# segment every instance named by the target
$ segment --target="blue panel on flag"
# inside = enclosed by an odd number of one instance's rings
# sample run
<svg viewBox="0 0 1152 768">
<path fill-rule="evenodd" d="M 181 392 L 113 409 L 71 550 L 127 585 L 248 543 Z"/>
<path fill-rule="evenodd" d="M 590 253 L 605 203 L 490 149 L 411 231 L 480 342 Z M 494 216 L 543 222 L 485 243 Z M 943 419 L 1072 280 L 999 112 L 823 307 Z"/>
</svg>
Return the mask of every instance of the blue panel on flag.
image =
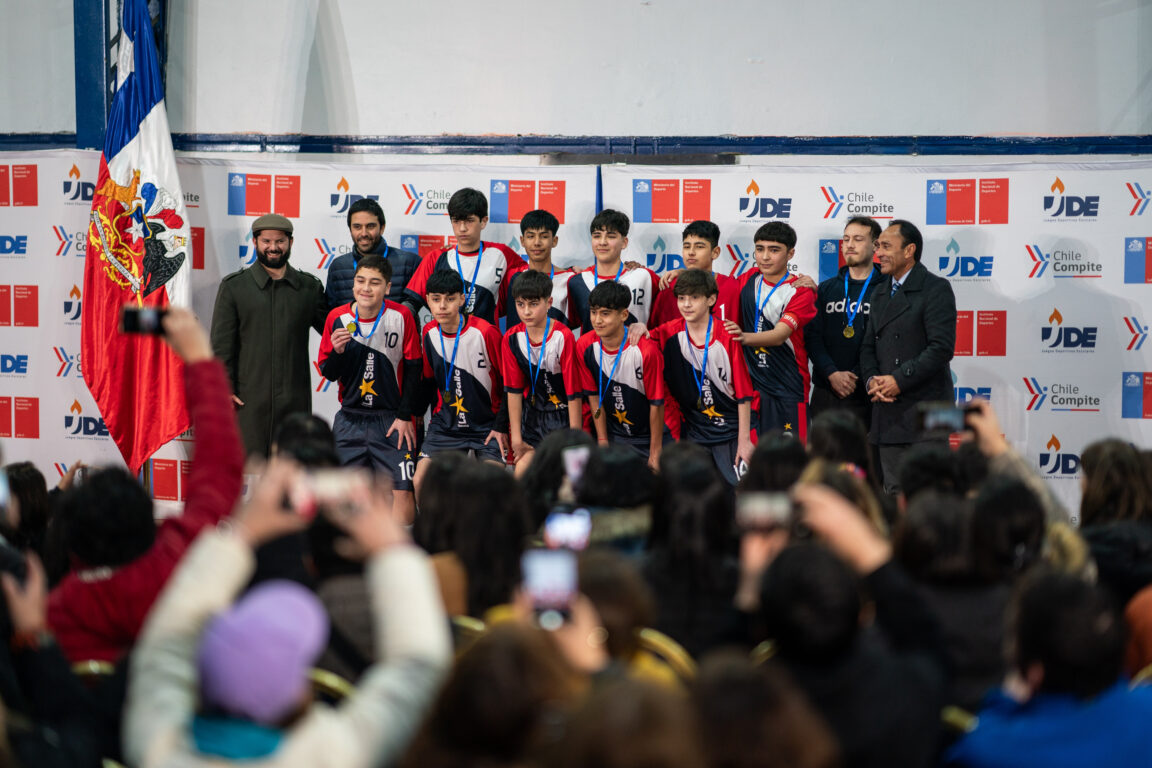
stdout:
<svg viewBox="0 0 1152 768">
<path fill-rule="evenodd" d="M 508 191 L 509 187 L 508 180 L 492 180 L 490 184 L 489 206 L 490 212 L 490 221 L 494 223 L 508 223 L 509 196 Z"/>
<path fill-rule="evenodd" d="M 1134 418 L 1139 419 L 1143 417 L 1144 391 L 1144 376 L 1142 372 L 1123 372 L 1122 377 L 1122 418 Z"/>
<path fill-rule="evenodd" d="M 926 225 L 942 225 L 947 223 L 947 180 L 928 180 L 926 188 Z"/>
<path fill-rule="evenodd" d="M 1124 283 L 1134 283 L 1141 284 L 1146 281 L 1146 238 L 1125 238 Z"/>
<path fill-rule="evenodd" d="M 633 179 L 633 213 L 632 218 L 633 222 L 652 223 L 652 183 L 650 179 Z"/>
<path fill-rule="evenodd" d="M 822 282 L 832 277 L 836 276 L 839 270 L 839 247 L 840 241 L 837 239 L 821 239 L 819 242 L 818 282 Z"/>
<path fill-rule="evenodd" d="M 228 215 L 233 215 L 244 216 L 246 213 L 246 174 L 236 173 L 229 173 L 228 178 Z"/>
</svg>

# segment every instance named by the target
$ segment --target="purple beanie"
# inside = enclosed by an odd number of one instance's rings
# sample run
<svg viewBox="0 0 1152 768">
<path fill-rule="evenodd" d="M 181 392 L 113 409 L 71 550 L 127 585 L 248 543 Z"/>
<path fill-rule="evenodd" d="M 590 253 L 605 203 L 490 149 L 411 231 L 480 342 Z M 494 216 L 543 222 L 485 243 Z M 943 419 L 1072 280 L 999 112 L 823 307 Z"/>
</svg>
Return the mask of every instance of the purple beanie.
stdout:
<svg viewBox="0 0 1152 768">
<path fill-rule="evenodd" d="M 201 639 L 197 661 L 203 706 L 247 718 L 266 725 L 276 725 L 297 706 L 308 684 L 308 672 L 327 644 L 329 625 L 324 608 L 316 596 L 298 583 L 280 580 L 266 582 L 255 587 L 230 608 L 210 621 Z"/>
</svg>

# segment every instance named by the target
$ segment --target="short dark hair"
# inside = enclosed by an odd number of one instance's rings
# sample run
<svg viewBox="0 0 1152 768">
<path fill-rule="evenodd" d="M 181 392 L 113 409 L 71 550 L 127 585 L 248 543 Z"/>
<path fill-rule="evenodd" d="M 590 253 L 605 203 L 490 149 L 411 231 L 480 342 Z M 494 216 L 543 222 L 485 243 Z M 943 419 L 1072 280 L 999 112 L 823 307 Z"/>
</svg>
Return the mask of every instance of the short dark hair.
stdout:
<svg viewBox="0 0 1152 768">
<path fill-rule="evenodd" d="M 614 209 L 604 209 L 595 215 L 590 224 L 589 232 L 593 233 L 602 229 L 612 233 L 617 233 L 624 237 L 628 236 L 630 225 L 630 221 L 627 215 Z"/>
<path fill-rule="evenodd" d="M 326 420 L 311 413 L 298 412 L 287 415 L 279 423 L 273 435 L 272 443 L 278 455 L 288 456 L 306 468 L 322 468 L 339 466 L 340 462 L 336 451 L 333 432 Z"/>
<path fill-rule="evenodd" d="M 720 236 L 720 229 L 716 224 L 708 220 L 695 220 L 688 224 L 682 232 L 682 240 L 686 239 L 690 236 L 694 236 L 710 242 L 711 246 L 715 248 L 719 246 Z"/>
<path fill-rule="evenodd" d="M 425 295 L 432 294 L 447 294 L 464 293 L 464 282 L 460 275 L 453 270 L 441 269 L 433 272 L 429 277 L 425 287 Z"/>
<path fill-rule="evenodd" d="M 1081 699 L 1087 699 L 1107 689 L 1118 681 L 1124 660 L 1125 634 L 1123 620 L 1112 596 L 1104 589 L 1075 576 L 1040 568 L 1025 576 L 1011 612 L 1016 668 L 1024 674 L 1034 662 L 1043 665 L 1043 679 L 1039 687 L 1042 692 L 1071 694 Z"/>
<path fill-rule="evenodd" d="M 512 281 L 511 293 L 513 300 L 521 298 L 542 300 L 551 297 L 553 288 L 552 280 L 546 275 L 535 270 L 529 269 L 515 275 Z"/>
<path fill-rule="evenodd" d="M 378 271 L 386 282 L 391 281 L 393 272 L 391 262 L 377 254 L 373 253 L 361 257 L 356 264 L 354 276 L 364 269 L 373 269 Z"/>
<path fill-rule="evenodd" d="M 590 309 L 600 308 L 614 310 L 628 310 L 631 304 L 632 295 L 630 290 L 625 286 L 614 280 L 601 280 L 597 286 L 589 293 L 589 305 Z"/>
<path fill-rule="evenodd" d="M 889 228 L 898 227 L 904 246 L 911 244 L 915 245 L 914 258 L 915 262 L 920 262 L 923 250 L 923 238 L 921 233 L 918 228 L 909 221 L 898 219 L 894 219 L 889 224 Z"/>
<path fill-rule="evenodd" d="M 975 499 L 972 523 L 972 544 L 974 564 L 979 575 L 989 582 L 1013 581 L 1040 558 L 1046 530 L 1046 514 L 1040 499 L 1024 481 L 1008 475 L 991 474 L 981 486 Z"/>
<path fill-rule="evenodd" d="M 523 234 L 530 230 L 544 229 L 555 235 L 558 231 L 560 223 L 556 216 L 547 210 L 537 209 L 524 214 L 520 222 L 520 231 Z"/>
<path fill-rule="evenodd" d="M 797 236 L 795 230 L 788 224 L 784 222 L 774 221 L 763 224 L 758 228 L 754 236 L 754 242 L 767 241 L 774 242 L 778 242 L 786 246 L 790 250 L 795 247 L 797 240 Z"/>
<path fill-rule="evenodd" d="M 152 501 L 136 479 L 123 468 L 108 467 L 87 473 L 84 483 L 65 492 L 60 501 L 60 520 L 64 528 L 64 539 L 67 550 L 87 567 L 120 566 L 132 562 L 147 552 L 153 546 L 156 531 Z"/>
<path fill-rule="evenodd" d="M 900 489 L 909 503 L 920 492 L 930 490 L 964 496 L 969 488 L 954 454 L 947 444 L 931 443 L 919 443 L 913 445 L 904 455 L 897 470 Z"/>
<path fill-rule="evenodd" d="M 713 273 L 699 269 L 687 269 L 677 277 L 673 292 L 675 296 L 702 296 L 706 297 L 718 295 L 718 286 Z"/>
<path fill-rule="evenodd" d="M 361 198 L 352 203 L 349 207 L 346 219 L 348 225 L 350 228 L 353 214 L 361 212 L 367 212 L 375 215 L 382 230 L 385 226 L 385 216 L 382 208 L 376 200 L 369 198 Z"/>
<path fill-rule="evenodd" d="M 810 542 L 788 545 L 773 561 L 764 575 L 761 590 L 761 615 L 767 624 L 769 636 L 776 641 L 781 656 L 787 660 L 827 663 L 843 657 L 853 646 L 857 636 L 862 602 L 858 578 L 847 564 L 822 545 Z"/>
<path fill-rule="evenodd" d="M 454 192 L 449 200 L 447 210 L 450 220 L 464 220 L 474 215 L 481 219 L 488 217 L 488 201 L 484 194 L 478 190 L 471 188 L 463 188 Z"/>
<path fill-rule="evenodd" d="M 869 228 L 873 241 L 879 237 L 882 231 L 880 224 L 872 218 L 867 216 L 853 216 L 846 221 L 845 228 L 849 225 L 861 225 Z"/>
</svg>

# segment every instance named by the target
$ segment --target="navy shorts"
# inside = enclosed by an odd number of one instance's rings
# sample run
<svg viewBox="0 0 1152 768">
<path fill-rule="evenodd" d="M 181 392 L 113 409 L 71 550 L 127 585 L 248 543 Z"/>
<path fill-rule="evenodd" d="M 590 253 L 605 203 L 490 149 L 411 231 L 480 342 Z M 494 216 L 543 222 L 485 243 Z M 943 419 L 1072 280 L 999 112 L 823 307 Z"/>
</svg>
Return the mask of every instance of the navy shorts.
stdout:
<svg viewBox="0 0 1152 768">
<path fill-rule="evenodd" d="M 649 437 L 645 436 L 634 438 L 630 438 L 614 435 L 610 431 L 609 436 L 609 442 L 616 445 L 622 445 L 630 448 L 646 458 L 650 458 L 650 441 Z M 666 427 L 662 436 L 662 446 L 666 447 L 675 441 Z"/>
<path fill-rule="evenodd" d="M 428 427 L 419 455 L 421 459 L 431 458 L 437 454 L 449 451 L 460 451 L 465 452 L 474 451 L 477 459 L 488 460 L 504 464 L 505 460 L 501 453 L 498 441 L 493 439 L 484 444 L 488 434 L 481 436 L 444 431 L 438 424 L 433 423 Z"/>
<path fill-rule="evenodd" d="M 772 431 L 781 430 L 788 432 L 800 440 L 802 444 L 806 444 L 808 421 L 807 407 L 805 402 L 786 401 L 761 394 L 758 411 L 754 423 L 757 427 L 757 436 L 762 435 Z"/>
<path fill-rule="evenodd" d="M 727 483 L 734 486 L 739 482 L 740 476 L 737 471 L 738 440 L 734 439 L 727 442 L 701 446 L 712 454 L 715 465 Z M 745 468 L 741 467 L 741 474 Z"/>
<path fill-rule="evenodd" d="M 569 428 L 568 413 L 567 409 L 542 411 L 529 407 L 525 407 L 521 423 L 521 431 L 524 442 L 534 448 L 539 446 L 540 442 L 551 432 Z"/>
<path fill-rule="evenodd" d="M 390 412 L 355 411 L 341 408 L 333 419 L 333 431 L 337 453 L 342 465 L 367 467 L 381 473 L 387 472 L 392 476 L 394 490 L 412 491 L 414 470 L 419 448 L 410 450 L 406 447 L 399 450 L 396 446 L 397 436 L 385 437 L 396 416 Z"/>
</svg>

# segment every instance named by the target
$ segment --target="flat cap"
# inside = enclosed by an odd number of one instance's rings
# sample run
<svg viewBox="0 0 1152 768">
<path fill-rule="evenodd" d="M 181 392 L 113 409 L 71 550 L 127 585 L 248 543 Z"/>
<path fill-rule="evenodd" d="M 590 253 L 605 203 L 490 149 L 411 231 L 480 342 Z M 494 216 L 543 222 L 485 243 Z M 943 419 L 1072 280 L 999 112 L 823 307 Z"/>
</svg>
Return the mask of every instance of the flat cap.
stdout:
<svg viewBox="0 0 1152 768">
<path fill-rule="evenodd" d="M 293 233 L 293 224 L 289 219 L 279 214 L 266 214 L 257 218 L 253 223 L 251 229 L 252 233 L 256 234 L 263 230 L 269 229 L 282 231 L 290 235 Z"/>
</svg>

